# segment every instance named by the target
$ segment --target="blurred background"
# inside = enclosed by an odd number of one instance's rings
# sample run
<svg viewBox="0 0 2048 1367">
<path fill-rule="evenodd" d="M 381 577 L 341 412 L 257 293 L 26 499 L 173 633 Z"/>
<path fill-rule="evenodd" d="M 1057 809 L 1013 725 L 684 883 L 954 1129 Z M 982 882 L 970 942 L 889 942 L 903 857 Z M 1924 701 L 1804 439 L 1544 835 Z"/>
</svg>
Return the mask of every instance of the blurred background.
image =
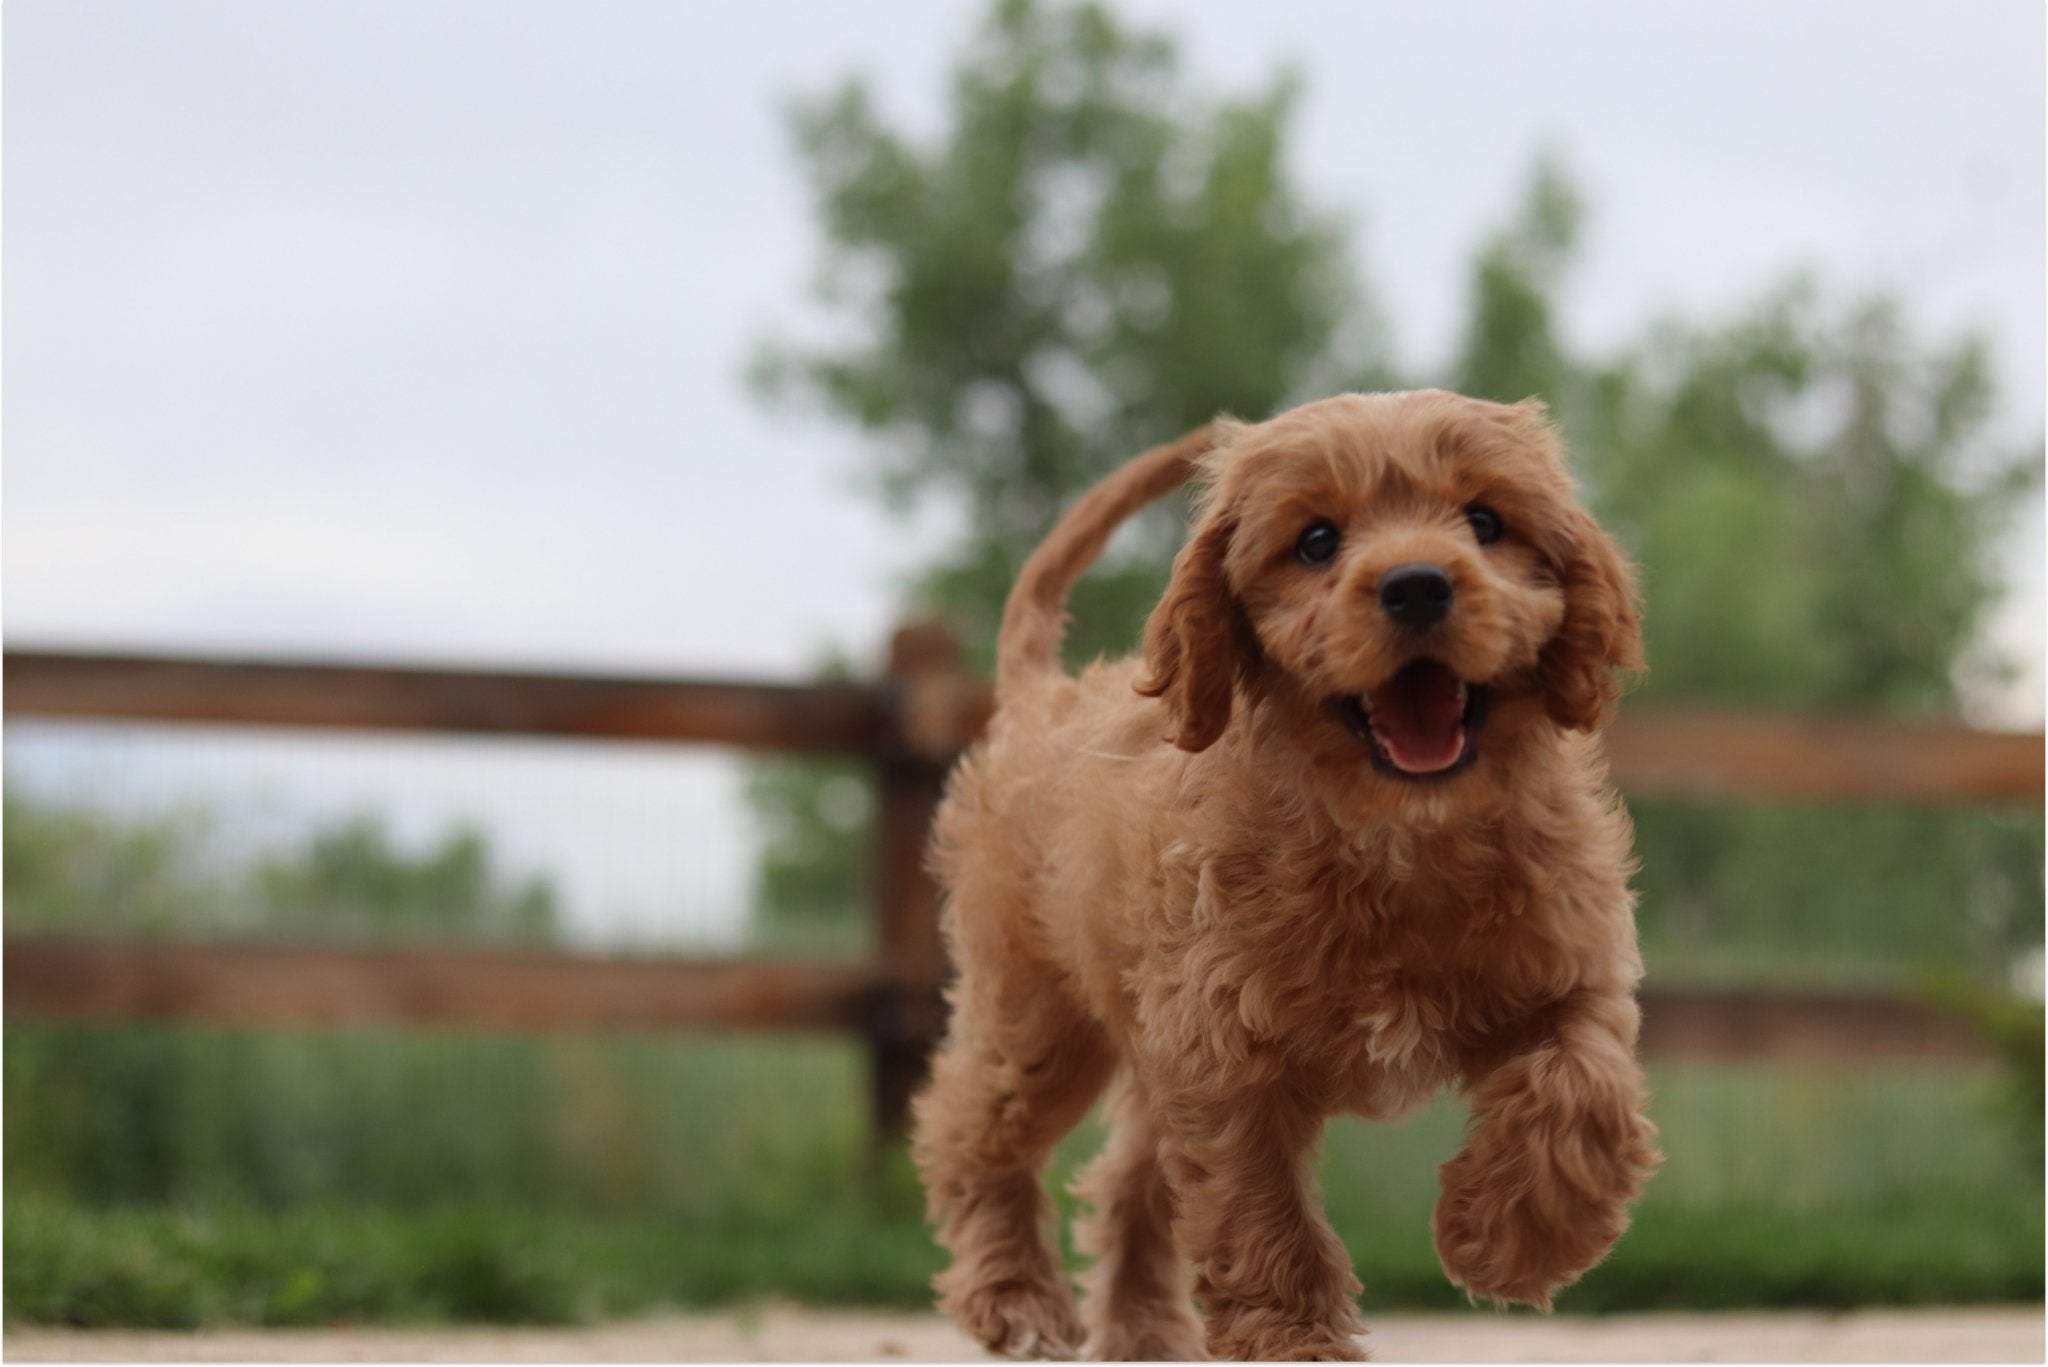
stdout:
<svg viewBox="0 0 2048 1367">
<path fill-rule="evenodd" d="M 1129 454 L 1225 410 L 1252 418 L 1324 392 L 1426 385 L 1552 404 L 1589 502 L 1643 566 L 1650 673 L 1630 713 L 1709 708 L 1746 715 L 2038 733 L 2042 723 L 2044 20 L 2038 5 L 1875 1 L 1362 5 L 1305 0 L 706 5 L 16 0 L 4 12 L 4 611 L 7 648 L 687 678 L 875 679 L 896 623 L 941 613 L 981 667 L 1009 576 L 1066 499 Z M 900 1152 L 874 1143 L 863 1045 L 830 1035 L 272 1028 L 192 1021 L 68 1021 L 14 1012 L 5 1029 L 6 1314 L 87 1324 L 576 1319 L 761 1296 L 920 1304 L 936 1262 Z M 5 918 L 10 947 L 30 936 L 540 950 L 640 958 L 749 952 L 860 964 L 874 952 L 875 765 L 697 747 L 65 720 L 11 711 L 5 733 Z M 1562 1308 L 2037 1300 L 2042 1283 L 2042 824 L 2040 802 L 1871 795 L 1636 799 L 1651 986 L 1863 994 L 1940 1009 L 1976 1046 L 1935 1060 L 1652 1056 L 1667 1162 L 1618 1252 Z M 1455 1306 L 1427 1236 L 1435 1165 L 1455 1151 L 1462 1114 L 1449 1102 L 1401 1126 L 1333 1128 L 1324 1185 L 1374 1306 Z M 1132 525 L 1075 596 L 1074 658 L 1129 647 L 1179 537 L 1180 507 Z M 1061 1175 L 1090 1151 L 1092 1123 L 1060 1153 Z"/>
</svg>

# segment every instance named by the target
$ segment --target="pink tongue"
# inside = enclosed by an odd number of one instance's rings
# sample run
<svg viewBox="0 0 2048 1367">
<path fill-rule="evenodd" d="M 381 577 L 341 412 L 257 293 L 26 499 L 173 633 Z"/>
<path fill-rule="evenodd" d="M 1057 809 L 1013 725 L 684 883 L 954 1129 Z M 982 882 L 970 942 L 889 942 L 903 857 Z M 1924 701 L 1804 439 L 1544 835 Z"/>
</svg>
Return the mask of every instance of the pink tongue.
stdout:
<svg viewBox="0 0 2048 1367">
<path fill-rule="evenodd" d="M 1453 765 L 1462 755 L 1465 743 L 1463 721 L 1465 706 L 1458 680 L 1450 670 L 1433 661 L 1419 661 L 1408 666 L 1387 683 L 1367 696 L 1371 730 L 1394 765 L 1406 773 L 1436 773 Z"/>
</svg>

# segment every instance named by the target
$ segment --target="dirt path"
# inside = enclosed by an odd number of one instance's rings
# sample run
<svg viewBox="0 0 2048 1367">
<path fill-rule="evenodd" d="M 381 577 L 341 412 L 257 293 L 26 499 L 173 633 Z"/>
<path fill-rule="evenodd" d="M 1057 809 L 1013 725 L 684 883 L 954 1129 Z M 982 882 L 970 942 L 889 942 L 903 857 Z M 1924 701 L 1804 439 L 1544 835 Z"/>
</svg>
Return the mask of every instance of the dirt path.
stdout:
<svg viewBox="0 0 2048 1367">
<path fill-rule="evenodd" d="M 986 1357 L 934 1316 L 765 1307 L 721 1314 L 670 1317 L 580 1329 L 357 1329 L 183 1333 L 78 1331 L 19 1326 L 5 1333 L 4 1352 L 9 1361 L 327 1361 L 505 1362 L 778 1361 L 805 1362 L 983 1361 Z M 2043 1362 L 2045 1321 L 2039 1306 L 1949 1311 L 1870 1311 L 1839 1315 L 1797 1313 L 1539 1318 L 1531 1315 L 1387 1316 L 1376 1319 L 1367 1345 L 1382 1362 Z"/>
</svg>

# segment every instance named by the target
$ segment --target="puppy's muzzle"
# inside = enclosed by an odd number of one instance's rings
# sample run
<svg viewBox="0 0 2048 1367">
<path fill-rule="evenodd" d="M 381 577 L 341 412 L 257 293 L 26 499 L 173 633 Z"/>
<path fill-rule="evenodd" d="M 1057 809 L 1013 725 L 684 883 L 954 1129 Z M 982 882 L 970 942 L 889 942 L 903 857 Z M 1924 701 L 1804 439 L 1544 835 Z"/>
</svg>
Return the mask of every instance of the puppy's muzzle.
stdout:
<svg viewBox="0 0 2048 1367">
<path fill-rule="evenodd" d="M 1438 565 L 1427 563 L 1411 563 L 1394 567 L 1381 576 L 1378 587 L 1378 596 L 1385 611 L 1399 625 L 1413 631 L 1423 631 L 1434 625 L 1446 615 L 1453 600 L 1453 586 L 1448 574 Z"/>
</svg>

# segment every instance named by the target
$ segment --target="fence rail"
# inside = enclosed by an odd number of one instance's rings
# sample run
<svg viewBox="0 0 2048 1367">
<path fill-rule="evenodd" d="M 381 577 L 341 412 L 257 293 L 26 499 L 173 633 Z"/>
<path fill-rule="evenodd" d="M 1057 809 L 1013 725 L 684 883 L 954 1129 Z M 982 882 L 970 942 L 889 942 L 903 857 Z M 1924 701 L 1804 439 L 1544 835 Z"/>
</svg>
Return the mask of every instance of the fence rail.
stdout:
<svg viewBox="0 0 2048 1367">
<path fill-rule="evenodd" d="M 891 732 L 893 719 L 887 691 L 872 684 L 662 680 L 643 678 L 8 650 L 3 657 L 6 715 L 339 729 L 483 734 L 506 733 L 601 740 L 707 742 L 753 749 L 845 755 L 871 755 Z"/>
<path fill-rule="evenodd" d="M 799 684 L 340 665 L 8 650 L 3 659 L 6 715 L 468 734 L 522 734 L 609 740 L 707 743 L 795 753 L 871 756 L 904 747 L 941 761 L 977 734 L 990 709 L 986 686 L 948 671 L 927 627 L 914 639 L 913 651 L 935 657 L 888 681 Z M 1606 735 L 1615 783 L 1630 795 L 1698 798 L 1753 797 L 2039 804 L 2045 783 L 2042 733 L 1987 731 L 1951 724 L 1769 716 L 1698 709 L 1637 710 L 1619 716 Z"/>
<path fill-rule="evenodd" d="M 901 1019 L 891 975 L 870 964 L 811 964 L 779 960 L 592 956 L 440 946 L 370 947 L 23 935 L 4 940 L 4 989 L 9 1012 L 72 1020 L 197 1021 L 252 1027 L 411 1027 L 526 1032 L 827 1031 L 919 1039 L 941 1021 Z M 1743 1057 L 1832 1064 L 1904 1061 L 1968 1061 L 1986 1057 L 1984 1043 L 1968 1022 L 1926 1004 L 1880 993 L 1649 987 L 1641 991 L 1643 1052 L 1664 1057 Z"/>
<path fill-rule="evenodd" d="M 1846 802 L 1871 801 L 2041 803 L 2044 780 L 2042 733 L 1985 731 L 1953 724 L 1768 716 L 1687 709 L 1624 713 L 1609 729 L 1605 740 L 1615 782 L 1630 795 L 1691 798 L 1776 797 Z"/>
<path fill-rule="evenodd" d="M 360 1023 L 537 1030 L 810 1029 L 859 1032 L 869 1044 L 877 1125 L 898 1128 L 942 1024 L 943 951 L 937 929 L 937 893 L 922 869 L 923 842 L 948 763 L 987 721 L 989 691 L 962 669 L 957 644 L 942 627 L 923 623 L 898 630 L 880 681 L 798 684 L 276 662 L 9 649 L 4 656 L 5 716 L 567 737 L 599 741 L 707 743 L 778 752 L 867 757 L 876 767 L 879 795 L 873 904 L 878 952 L 865 964 L 827 965 L 756 959 L 602 958 L 450 948 L 356 948 L 7 936 L 3 952 L 7 1012 L 68 1017 L 201 1019 L 267 1026 Z M 1971 728 L 1636 709 L 1607 734 L 1614 781 L 1631 796 L 2041 803 L 2044 737 Z M 1765 1055 L 1836 1060 L 1973 1057 L 1980 1049 L 1968 1027 L 1908 999 L 1650 989 L 1644 993 L 1646 1052 Z"/>
<path fill-rule="evenodd" d="M 890 982 L 866 964 L 818 964 L 777 960 L 575 955 L 448 946 L 329 946 L 243 941 L 215 943 L 118 937 L 37 935 L 5 937 L 4 986 L 9 1012 L 76 1019 L 146 1020 L 185 1019 L 251 1026 L 397 1025 L 525 1031 L 866 1030 Z"/>
</svg>

